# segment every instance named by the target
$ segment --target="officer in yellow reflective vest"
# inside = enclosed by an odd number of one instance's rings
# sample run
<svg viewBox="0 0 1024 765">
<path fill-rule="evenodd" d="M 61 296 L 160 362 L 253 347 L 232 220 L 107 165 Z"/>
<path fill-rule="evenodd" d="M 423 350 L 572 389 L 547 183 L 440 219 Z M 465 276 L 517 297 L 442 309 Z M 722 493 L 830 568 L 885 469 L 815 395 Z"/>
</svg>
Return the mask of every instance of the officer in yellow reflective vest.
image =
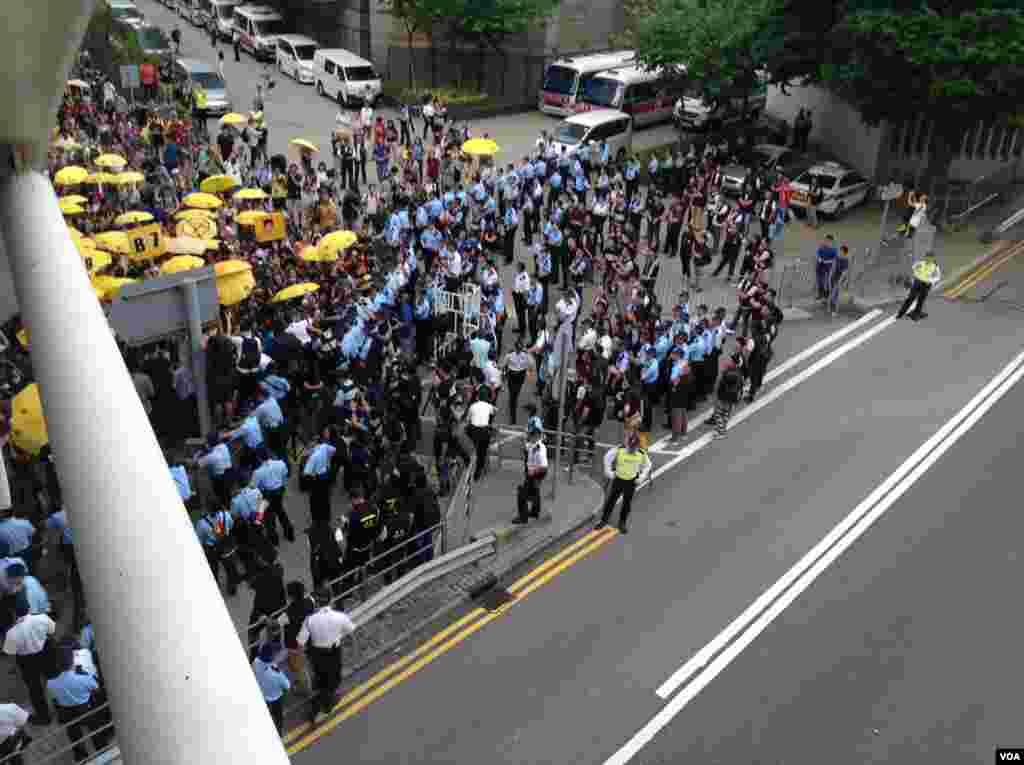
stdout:
<svg viewBox="0 0 1024 765">
<path fill-rule="evenodd" d="M 924 318 L 928 315 L 922 310 L 931 288 L 941 280 L 941 271 L 935 260 L 934 253 L 927 253 L 924 258 L 913 266 L 913 273 L 914 279 L 907 297 L 897 314 L 897 318 L 902 318 L 907 315 L 916 321 Z M 912 311 L 907 312 L 916 301 L 916 305 Z"/>
<path fill-rule="evenodd" d="M 208 136 L 207 123 L 208 97 L 206 88 L 196 87 L 193 90 L 193 120 L 203 136 Z"/>
<path fill-rule="evenodd" d="M 601 519 L 597 525 L 597 529 L 607 526 L 610 515 L 617 501 L 621 496 L 622 502 L 619 518 L 619 531 L 627 534 L 627 522 L 631 509 L 632 499 L 637 485 L 642 483 L 651 471 L 651 462 L 646 452 L 640 448 L 640 437 L 633 431 L 626 435 L 624 446 L 606 452 L 604 463 L 605 476 L 612 482 L 602 512 Z"/>
</svg>

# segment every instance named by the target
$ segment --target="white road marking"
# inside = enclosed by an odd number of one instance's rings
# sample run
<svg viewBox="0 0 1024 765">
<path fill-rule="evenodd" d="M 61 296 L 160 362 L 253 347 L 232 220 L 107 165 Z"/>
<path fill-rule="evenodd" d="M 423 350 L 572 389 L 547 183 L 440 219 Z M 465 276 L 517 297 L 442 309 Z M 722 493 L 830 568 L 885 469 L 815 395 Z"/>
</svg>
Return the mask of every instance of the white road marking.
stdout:
<svg viewBox="0 0 1024 765">
<path fill-rule="evenodd" d="M 625 765 L 694 698 L 709 684 L 835 561 L 853 544 L 1006 394 L 1024 377 L 1024 351 L 1012 361 L 933 436 L 920 447 L 805 556 L 721 633 L 657 690 L 664 699 L 682 685 L 687 684 L 660 712 L 617 752 L 605 761 L 605 765 Z"/>
<path fill-rule="evenodd" d="M 766 374 L 764 382 L 768 383 L 781 376 L 807 359 L 812 357 L 825 348 L 835 343 L 873 321 L 883 313 L 880 309 L 874 309 L 856 321 L 840 329 L 815 343 L 771 370 Z M 698 427 L 708 420 L 713 412 L 712 406 L 689 421 L 689 428 Z M 651 445 L 649 451 L 656 453 L 670 440 L 671 435 L 667 435 Z"/>
<path fill-rule="evenodd" d="M 800 384 L 889 327 L 896 321 L 896 317 L 889 317 L 866 332 L 827 354 L 809 367 L 777 387 L 770 390 L 761 398 L 741 410 L 728 424 L 728 430 L 732 429 Z M 705 433 L 682 449 L 673 458 L 653 472 L 645 485 L 649 484 L 655 479 L 702 449 L 713 441 L 713 433 Z"/>
</svg>

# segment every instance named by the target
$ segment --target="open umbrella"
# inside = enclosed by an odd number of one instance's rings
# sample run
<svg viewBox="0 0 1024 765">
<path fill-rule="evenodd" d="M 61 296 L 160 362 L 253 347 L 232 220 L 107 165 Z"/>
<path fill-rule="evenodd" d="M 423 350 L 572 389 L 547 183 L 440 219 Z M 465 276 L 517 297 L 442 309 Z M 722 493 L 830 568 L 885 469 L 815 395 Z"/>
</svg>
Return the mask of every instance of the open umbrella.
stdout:
<svg viewBox="0 0 1024 765">
<path fill-rule="evenodd" d="M 116 231 L 108 231 L 97 234 L 93 237 L 98 248 L 118 254 L 128 254 L 131 250 L 131 244 L 127 236 L 124 232 Z"/>
<path fill-rule="evenodd" d="M 151 213 L 144 211 L 130 211 L 118 215 L 114 220 L 114 225 L 131 225 L 147 223 L 153 221 L 154 217 Z"/>
<path fill-rule="evenodd" d="M 31 384 L 16 395 L 11 404 L 11 443 L 22 452 L 35 456 L 49 443 L 47 425 L 43 414 L 42 405 L 37 384 Z"/>
<path fill-rule="evenodd" d="M 320 262 L 327 263 L 336 262 L 339 258 L 339 250 L 333 250 L 321 251 L 318 247 L 310 245 L 303 248 L 298 257 L 305 262 Z"/>
<path fill-rule="evenodd" d="M 100 250 L 80 250 L 83 262 L 88 273 L 92 275 L 112 264 L 112 259 L 111 255 Z"/>
<path fill-rule="evenodd" d="M 324 256 L 334 255 L 336 260 L 338 253 L 348 249 L 358 240 L 358 236 L 354 232 L 347 230 L 340 230 L 329 233 L 321 239 L 317 246 L 320 253 Z"/>
<path fill-rule="evenodd" d="M 97 246 L 94 240 L 82 237 L 73 241 L 80 255 L 84 256 L 87 254 L 92 253 L 97 251 Z"/>
<path fill-rule="evenodd" d="M 89 176 L 89 172 L 86 168 L 72 165 L 63 168 L 56 173 L 54 179 L 55 183 L 59 185 L 76 185 L 82 183 Z"/>
<path fill-rule="evenodd" d="M 175 230 L 178 237 L 189 237 L 207 241 L 212 240 L 218 235 L 218 227 L 215 221 L 207 218 L 197 218 L 195 219 L 182 220 L 177 223 Z"/>
<path fill-rule="evenodd" d="M 99 185 L 104 184 L 116 184 L 117 180 L 117 175 L 110 173 L 100 171 L 100 172 L 91 173 L 84 179 L 84 183 Z"/>
<path fill-rule="evenodd" d="M 70 203 L 61 201 L 59 204 L 60 210 L 63 215 L 73 215 L 82 214 L 86 212 L 85 208 L 78 204 Z"/>
<path fill-rule="evenodd" d="M 27 327 L 23 327 L 16 333 L 16 338 L 23 349 L 27 351 L 30 350 L 30 334 Z"/>
<path fill-rule="evenodd" d="M 261 211 L 245 211 L 238 214 L 235 219 L 238 224 L 245 225 L 258 225 L 270 217 L 269 213 Z"/>
<path fill-rule="evenodd" d="M 255 282 L 251 265 L 244 261 L 236 260 L 230 260 L 215 264 L 216 282 L 220 304 L 226 306 L 234 305 L 243 301 L 250 295 L 255 286 Z"/>
<path fill-rule="evenodd" d="M 248 123 L 248 118 L 242 114 L 233 112 L 229 112 L 220 119 L 221 124 L 228 125 L 240 125 Z"/>
<path fill-rule="evenodd" d="M 297 138 L 291 140 L 290 144 L 297 147 L 301 150 L 315 153 L 319 152 L 319 148 L 313 143 L 305 139 Z"/>
<path fill-rule="evenodd" d="M 145 175 L 138 171 L 125 171 L 116 175 L 113 182 L 117 185 L 127 185 L 145 182 Z"/>
<path fill-rule="evenodd" d="M 183 198 L 183 203 L 188 207 L 212 210 L 221 207 L 223 204 L 222 200 L 210 193 L 202 192 L 194 192 Z"/>
<path fill-rule="evenodd" d="M 120 171 L 127 163 L 127 159 L 120 155 L 108 153 L 101 155 L 94 160 L 94 164 L 98 167 Z"/>
<path fill-rule="evenodd" d="M 200 219 L 215 220 L 217 216 L 213 212 L 203 209 L 185 209 L 175 213 L 174 218 L 177 220 L 189 220 Z"/>
<path fill-rule="evenodd" d="M 92 278 L 92 284 L 100 300 L 107 301 L 111 300 L 123 286 L 136 282 L 138 280 L 127 278 L 121 278 L 105 275 L 99 275 Z"/>
<path fill-rule="evenodd" d="M 59 197 L 58 201 L 63 204 L 64 203 L 75 205 L 82 205 L 87 203 L 88 199 L 81 195 L 73 194 Z"/>
<path fill-rule="evenodd" d="M 310 282 L 292 285 L 283 289 L 274 295 L 271 301 L 273 303 L 279 303 L 302 297 L 318 290 L 320 285 Z"/>
<path fill-rule="evenodd" d="M 170 274 L 202 268 L 206 263 L 202 258 L 191 255 L 180 255 L 171 258 L 165 262 L 160 266 L 161 273 Z"/>
<path fill-rule="evenodd" d="M 473 138 L 466 141 L 462 146 L 462 151 L 466 154 L 473 156 L 492 156 L 496 154 L 501 150 L 499 146 L 494 140 L 483 138 Z"/>
<path fill-rule="evenodd" d="M 201 255 L 206 251 L 215 249 L 220 245 L 217 240 L 195 237 L 186 235 L 172 238 L 167 238 L 164 240 L 167 253 L 172 255 L 193 256 Z"/>
<path fill-rule="evenodd" d="M 235 179 L 227 175 L 213 175 L 203 180 L 200 185 L 201 192 L 209 194 L 214 194 L 229 191 L 237 185 Z"/>
<path fill-rule="evenodd" d="M 68 231 L 71 236 L 72 240 L 77 241 L 81 240 L 86 238 L 82 233 L 73 227 L 68 226 Z"/>
<path fill-rule="evenodd" d="M 254 188 L 244 188 L 234 193 L 233 199 L 238 200 L 254 201 L 267 199 L 268 197 L 267 193 L 260 189 Z"/>
</svg>

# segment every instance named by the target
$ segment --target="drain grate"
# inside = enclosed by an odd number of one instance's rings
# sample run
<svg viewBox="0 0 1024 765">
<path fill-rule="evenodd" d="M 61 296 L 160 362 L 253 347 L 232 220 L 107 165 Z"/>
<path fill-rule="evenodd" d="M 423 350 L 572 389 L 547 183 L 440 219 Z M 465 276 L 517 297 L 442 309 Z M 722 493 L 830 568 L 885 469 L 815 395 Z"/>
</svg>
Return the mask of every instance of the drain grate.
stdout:
<svg viewBox="0 0 1024 765">
<path fill-rule="evenodd" d="M 490 611 L 494 611 L 507 604 L 515 600 L 516 596 L 504 588 L 491 588 L 477 596 L 474 600 L 480 606 Z"/>
</svg>

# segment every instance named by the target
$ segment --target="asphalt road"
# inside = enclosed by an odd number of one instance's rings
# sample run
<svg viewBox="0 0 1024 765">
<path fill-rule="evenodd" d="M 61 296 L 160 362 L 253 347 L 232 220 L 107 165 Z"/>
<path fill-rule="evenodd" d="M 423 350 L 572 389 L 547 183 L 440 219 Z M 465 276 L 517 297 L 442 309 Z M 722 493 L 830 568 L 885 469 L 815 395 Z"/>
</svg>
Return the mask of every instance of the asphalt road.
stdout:
<svg viewBox="0 0 1024 765">
<path fill-rule="evenodd" d="M 273 64 L 270 69 L 277 83 L 266 99 L 265 114 L 269 131 L 269 146 L 271 153 L 286 153 L 289 139 L 300 137 L 311 140 L 323 149 L 330 149 L 330 135 L 339 109 L 335 103 L 317 95 L 312 85 L 303 85 L 278 73 Z M 532 150 L 534 142 L 542 129 L 552 130 L 557 124 L 556 119 L 532 110 L 528 113 L 477 121 L 472 124 L 474 131 L 486 132 L 503 147 L 499 159 L 504 162 L 516 161 Z M 217 55 L 207 35 L 155 0 L 140 0 L 137 4 L 148 20 L 161 27 L 169 34 L 176 26 L 182 31 L 182 55 L 201 59 L 217 66 Z M 231 46 L 222 42 L 220 46 L 225 50 L 225 76 L 237 111 L 247 112 L 252 106 L 258 82 L 266 67 L 243 52 L 240 63 L 235 63 Z M 640 149 L 672 142 L 677 134 L 670 125 L 666 124 L 638 131 L 634 137 L 634 147 Z M 384 116 L 397 116 L 382 109 Z"/>
<path fill-rule="evenodd" d="M 1020 349 L 1020 313 L 999 305 L 934 302 L 925 323 L 895 322 L 732 430 L 728 439 L 685 460 L 640 497 L 629 534 L 605 544 L 339 726 L 295 757 L 310 765 L 343 756 L 366 762 L 601 763 L 611 756 L 666 705 L 654 690 L 777 579 L 988 382 Z M 1020 679 L 1011 635 L 1019 631 L 1021 617 L 1007 612 L 1011 549 L 1019 526 L 1009 503 L 1017 391 L 996 408 L 937 465 L 715 682 L 633 758 L 637 764 L 691 761 L 779 763 L 817 761 L 825 753 L 843 762 L 902 761 L 895 755 L 938 750 L 989 754 L 997 743 L 1011 743 L 1016 730 L 1007 702 Z"/>
</svg>

